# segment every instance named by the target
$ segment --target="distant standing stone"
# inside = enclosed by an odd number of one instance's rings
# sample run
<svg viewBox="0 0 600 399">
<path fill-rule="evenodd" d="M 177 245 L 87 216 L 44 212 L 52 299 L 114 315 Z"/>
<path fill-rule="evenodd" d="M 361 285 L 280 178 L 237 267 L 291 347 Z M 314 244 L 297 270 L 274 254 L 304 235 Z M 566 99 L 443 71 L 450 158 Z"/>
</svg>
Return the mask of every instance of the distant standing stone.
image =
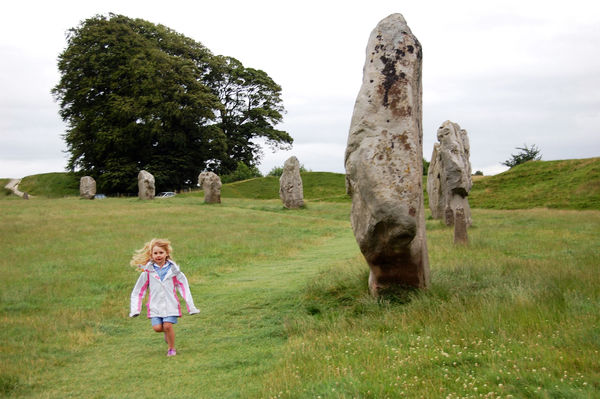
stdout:
<svg viewBox="0 0 600 399">
<path fill-rule="evenodd" d="M 352 199 L 351 222 L 357 242 L 370 267 L 369 287 L 372 294 L 377 295 L 383 290 L 400 286 L 426 288 L 429 284 L 429 265 L 426 241 L 422 181 L 422 48 L 401 14 L 392 14 L 380 22 L 372 32 L 367 47 L 362 83 L 354 108 L 345 156 L 346 188 Z"/>
<path fill-rule="evenodd" d="M 213 172 L 201 172 L 198 177 L 198 184 L 204 192 L 204 203 L 221 203 L 221 191 L 222 183 L 220 177 Z"/>
<path fill-rule="evenodd" d="M 427 183 L 428 200 L 433 219 L 441 219 L 445 217 L 446 206 L 445 197 L 441 192 L 442 189 L 441 184 L 442 166 L 440 150 L 440 143 L 434 143 L 433 150 L 428 170 Z"/>
<path fill-rule="evenodd" d="M 279 194 L 284 206 L 289 209 L 301 208 L 304 204 L 303 199 L 303 185 L 300 173 L 300 164 L 298 160 L 294 155 L 285 161 L 282 174 L 280 178 L 280 187 Z"/>
<path fill-rule="evenodd" d="M 444 219 L 445 224 L 450 226 L 454 224 L 456 209 L 461 208 L 463 209 L 467 226 L 472 224 L 470 207 L 468 200 L 468 194 L 472 186 L 470 158 L 470 147 L 467 132 L 457 124 L 448 120 L 441 125 L 437 132 L 437 138 L 439 142 L 434 145 L 432 156 L 427 179 L 427 189 L 429 197 L 429 205 L 433 219 Z"/>
<path fill-rule="evenodd" d="M 138 195 L 139 199 L 144 200 L 150 200 L 154 199 L 155 195 L 155 181 L 154 176 L 145 170 L 141 170 L 138 175 Z"/>
<path fill-rule="evenodd" d="M 90 176 L 83 176 L 80 180 L 80 198 L 92 200 L 96 194 L 96 181 Z"/>
</svg>

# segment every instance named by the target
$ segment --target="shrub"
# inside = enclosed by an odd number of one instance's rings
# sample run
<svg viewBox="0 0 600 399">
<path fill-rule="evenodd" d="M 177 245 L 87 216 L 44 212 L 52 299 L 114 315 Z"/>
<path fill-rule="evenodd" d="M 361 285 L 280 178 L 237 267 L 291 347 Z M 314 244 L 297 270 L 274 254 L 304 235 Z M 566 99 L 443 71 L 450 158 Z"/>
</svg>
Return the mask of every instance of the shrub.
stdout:
<svg viewBox="0 0 600 399">
<path fill-rule="evenodd" d="M 262 177 L 262 175 L 256 166 L 249 166 L 242 162 L 238 162 L 236 170 L 233 173 L 221 176 L 222 183 L 229 183 L 242 180 L 245 180 L 257 177 Z"/>
<path fill-rule="evenodd" d="M 270 172 L 266 175 L 269 176 L 279 177 L 282 175 L 283 171 L 283 166 L 279 166 L 281 167 L 273 167 Z M 311 172 L 311 170 L 307 170 L 302 163 L 299 168 L 301 174 L 302 173 L 307 172 Z"/>
<path fill-rule="evenodd" d="M 517 154 L 511 154 L 512 159 L 502 162 L 502 164 L 511 168 L 515 166 L 531 160 L 541 160 L 540 148 L 539 150 L 534 143 L 530 148 L 525 143 L 523 147 L 517 147 L 515 148 L 522 151 Z"/>
</svg>

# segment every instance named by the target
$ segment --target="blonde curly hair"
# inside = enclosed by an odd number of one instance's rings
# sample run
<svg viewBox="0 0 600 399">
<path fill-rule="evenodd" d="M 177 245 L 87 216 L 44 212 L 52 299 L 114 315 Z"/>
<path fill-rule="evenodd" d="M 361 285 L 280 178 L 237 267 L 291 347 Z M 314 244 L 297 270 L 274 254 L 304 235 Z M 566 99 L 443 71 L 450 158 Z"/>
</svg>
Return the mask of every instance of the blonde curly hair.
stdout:
<svg viewBox="0 0 600 399">
<path fill-rule="evenodd" d="M 130 265 L 135 268 L 141 270 L 142 266 L 149 262 L 152 258 L 152 252 L 153 248 L 157 246 L 163 249 L 167 254 L 167 260 L 172 260 L 172 254 L 173 250 L 170 241 L 167 239 L 157 238 L 153 238 L 152 240 L 146 243 L 142 249 L 136 250 L 130 262 Z"/>
</svg>

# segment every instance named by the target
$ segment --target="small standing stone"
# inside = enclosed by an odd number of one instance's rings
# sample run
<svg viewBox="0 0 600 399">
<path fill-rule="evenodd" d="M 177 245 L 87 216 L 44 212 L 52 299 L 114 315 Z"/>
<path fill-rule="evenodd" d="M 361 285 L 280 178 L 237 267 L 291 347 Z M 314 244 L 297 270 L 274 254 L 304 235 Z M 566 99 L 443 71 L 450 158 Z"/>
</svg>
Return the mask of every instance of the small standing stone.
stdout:
<svg viewBox="0 0 600 399">
<path fill-rule="evenodd" d="M 204 192 L 204 203 L 221 203 L 221 191 L 222 183 L 220 177 L 213 172 L 206 171 L 199 174 L 198 179 L 198 184 Z"/>
<path fill-rule="evenodd" d="M 467 222 L 465 214 L 464 209 L 459 207 L 460 208 L 455 209 L 454 214 L 454 244 L 468 244 Z"/>
<path fill-rule="evenodd" d="M 428 171 L 427 182 L 427 189 L 429 202 L 429 206 L 431 213 L 433 219 L 445 219 L 446 203 L 445 198 L 442 194 L 442 190 L 443 190 L 441 181 L 442 171 L 442 166 L 440 150 L 440 143 L 435 143 L 433 147 L 433 151 Z"/>
<path fill-rule="evenodd" d="M 83 176 L 80 180 L 80 198 L 92 200 L 96 194 L 96 181 L 90 176 Z"/>
<path fill-rule="evenodd" d="M 303 185 L 300 173 L 300 164 L 298 160 L 294 155 L 284 162 L 283 172 L 280 178 L 280 187 L 279 194 L 284 206 L 289 209 L 301 208 L 304 204 L 303 199 Z"/>
<path fill-rule="evenodd" d="M 138 175 L 138 198 L 142 200 L 150 200 L 154 199 L 155 195 L 155 181 L 154 176 L 145 170 L 141 170 Z"/>
</svg>

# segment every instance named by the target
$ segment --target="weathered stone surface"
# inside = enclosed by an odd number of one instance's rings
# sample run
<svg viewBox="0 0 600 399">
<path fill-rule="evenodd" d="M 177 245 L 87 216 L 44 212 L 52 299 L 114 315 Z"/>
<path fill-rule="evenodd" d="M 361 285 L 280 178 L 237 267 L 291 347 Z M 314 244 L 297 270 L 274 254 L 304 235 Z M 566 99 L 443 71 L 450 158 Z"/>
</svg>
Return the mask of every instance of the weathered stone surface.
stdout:
<svg viewBox="0 0 600 399">
<path fill-rule="evenodd" d="M 456 208 L 463 208 L 467 227 L 472 224 L 470 207 L 468 201 L 468 194 L 472 186 L 469 142 L 467 132 L 456 123 L 445 121 L 437 132 L 438 143 L 434 145 L 427 181 L 427 189 L 429 197 L 429 205 L 433 219 L 444 219 L 445 224 L 450 225 L 454 223 Z"/>
<path fill-rule="evenodd" d="M 155 181 L 154 176 L 145 170 L 141 170 L 138 175 L 138 195 L 139 199 L 145 200 L 149 200 L 154 199 L 155 195 Z"/>
<path fill-rule="evenodd" d="M 303 198 L 303 185 L 300 173 L 300 164 L 298 160 L 294 155 L 285 161 L 282 174 L 280 178 L 280 187 L 279 194 L 284 206 L 285 207 L 291 209 L 299 208 L 304 205 Z"/>
<path fill-rule="evenodd" d="M 204 203 L 221 203 L 221 191 L 222 183 L 220 177 L 213 172 L 201 172 L 198 177 L 198 184 L 204 192 Z"/>
<path fill-rule="evenodd" d="M 437 219 L 441 219 L 445 217 L 446 205 L 445 201 L 442 200 L 441 185 L 442 166 L 441 157 L 439 150 L 440 144 L 435 142 L 433 149 L 427 177 L 427 187 L 429 206 L 432 214 L 432 218 Z"/>
<path fill-rule="evenodd" d="M 447 205 L 444 212 L 444 221 L 447 226 L 450 226 L 454 224 L 454 212 L 452 208 L 448 205 Z"/>
<path fill-rule="evenodd" d="M 96 181 L 90 176 L 83 176 L 80 180 L 80 198 L 85 199 L 94 199 L 96 192 Z"/>
<path fill-rule="evenodd" d="M 454 210 L 454 244 L 468 244 L 467 222 L 465 214 L 464 209 L 459 207 Z"/>
<path fill-rule="evenodd" d="M 381 291 L 399 286 L 427 287 L 429 283 L 429 266 L 425 230 L 422 178 L 422 51 L 420 43 L 410 30 L 401 14 L 393 14 L 380 22 L 372 32 L 367 47 L 362 83 L 354 108 L 345 156 L 346 188 L 352 199 L 351 222 L 357 242 L 370 267 L 369 287 L 372 295 L 378 295 Z"/>
</svg>

